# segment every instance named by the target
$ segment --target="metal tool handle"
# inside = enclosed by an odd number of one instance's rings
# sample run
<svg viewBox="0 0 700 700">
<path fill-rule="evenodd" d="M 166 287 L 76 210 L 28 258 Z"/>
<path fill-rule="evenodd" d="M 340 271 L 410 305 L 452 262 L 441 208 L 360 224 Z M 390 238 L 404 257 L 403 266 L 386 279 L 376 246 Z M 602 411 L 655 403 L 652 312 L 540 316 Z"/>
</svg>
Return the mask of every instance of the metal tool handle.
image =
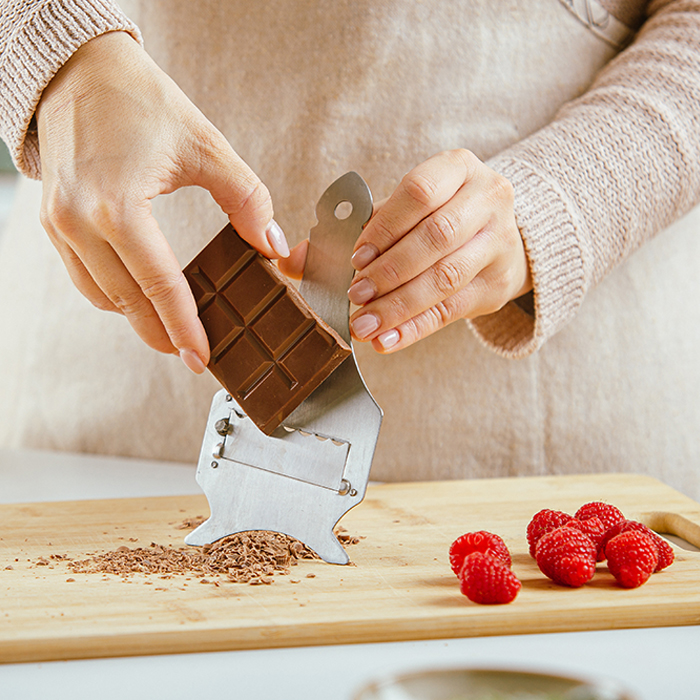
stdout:
<svg viewBox="0 0 700 700">
<path fill-rule="evenodd" d="M 356 172 L 348 172 L 333 183 L 325 192 L 317 204 L 316 213 L 318 224 L 311 230 L 305 272 L 300 288 L 301 294 L 319 316 L 330 325 L 350 344 L 349 321 L 349 303 L 347 294 L 354 272 L 350 260 L 358 234 L 371 216 L 373 208 L 372 195 L 365 181 Z"/>
</svg>

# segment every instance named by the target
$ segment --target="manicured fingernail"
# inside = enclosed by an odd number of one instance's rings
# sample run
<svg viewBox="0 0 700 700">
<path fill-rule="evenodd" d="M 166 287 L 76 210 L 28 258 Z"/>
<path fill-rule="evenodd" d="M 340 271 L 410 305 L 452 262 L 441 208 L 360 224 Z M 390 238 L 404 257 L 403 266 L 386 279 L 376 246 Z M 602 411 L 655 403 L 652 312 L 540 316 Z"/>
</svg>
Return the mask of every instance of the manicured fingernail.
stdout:
<svg viewBox="0 0 700 700">
<path fill-rule="evenodd" d="M 377 338 L 382 347 L 386 350 L 391 348 L 397 344 L 400 339 L 400 333 L 395 329 L 393 329 L 380 334 Z"/>
<path fill-rule="evenodd" d="M 179 356 L 188 369 L 197 374 L 201 374 L 205 371 L 206 367 L 199 355 L 194 351 L 186 348 L 179 351 Z"/>
<path fill-rule="evenodd" d="M 348 299 L 354 304 L 358 306 L 364 304 L 374 298 L 376 294 L 376 290 L 374 284 L 369 279 L 365 278 L 353 283 L 348 291 Z"/>
<path fill-rule="evenodd" d="M 362 339 L 366 338 L 368 336 L 378 328 L 380 324 L 379 318 L 375 314 L 368 313 L 360 316 L 351 322 L 351 327 L 354 334 L 357 338 Z"/>
<path fill-rule="evenodd" d="M 278 256 L 284 258 L 289 257 L 290 251 L 285 235 L 281 228 L 276 221 L 272 220 L 266 232 L 267 239 L 270 245 Z"/>
<path fill-rule="evenodd" d="M 351 263 L 356 270 L 361 270 L 378 257 L 379 253 L 378 249 L 373 244 L 364 244 L 351 256 Z"/>
</svg>

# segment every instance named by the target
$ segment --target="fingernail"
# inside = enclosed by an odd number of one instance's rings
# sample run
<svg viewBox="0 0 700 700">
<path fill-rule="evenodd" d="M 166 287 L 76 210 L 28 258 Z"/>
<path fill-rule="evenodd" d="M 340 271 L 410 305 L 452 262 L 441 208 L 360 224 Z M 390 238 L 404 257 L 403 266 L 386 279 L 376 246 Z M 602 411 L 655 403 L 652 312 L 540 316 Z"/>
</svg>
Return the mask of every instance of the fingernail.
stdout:
<svg viewBox="0 0 700 700">
<path fill-rule="evenodd" d="M 199 355 L 194 351 L 190 349 L 180 349 L 179 355 L 186 367 L 196 374 L 201 374 L 205 371 L 206 367 Z"/>
<path fill-rule="evenodd" d="M 267 239 L 270 245 L 278 256 L 284 258 L 289 257 L 290 251 L 285 235 L 281 228 L 276 221 L 272 220 L 266 232 Z"/>
<path fill-rule="evenodd" d="M 360 316 L 351 322 L 351 327 L 354 334 L 357 338 L 362 339 L 366 338 L 368 336 L 378 328 L 380 324 L 378 317 L 374 314 L 368 313 Z"/>
<path fill-rule="evenodd" d="M 378 257 L 379 253 L 378 249 L 372 244 L 364 244 L 351 256 L 351 263 L 356 270 L 361 270 Z"/>
<path fill-rule="evenodd" d="M 374 284 L 368 279 L 364 278 L 355 283 L 353 283 L 348 291 L 348 297 L 351 302 L 357 306 L 364 304 L 375 297 L 376 293 Z"/>
<path fill-rule="evenodd" d="M 395 329 L 393 329 L 380 334 L 377 338 L 382 347 L 386 350 L 391 348 L 397 344 L 400 339 L 400 333 Z"/>
</svg>

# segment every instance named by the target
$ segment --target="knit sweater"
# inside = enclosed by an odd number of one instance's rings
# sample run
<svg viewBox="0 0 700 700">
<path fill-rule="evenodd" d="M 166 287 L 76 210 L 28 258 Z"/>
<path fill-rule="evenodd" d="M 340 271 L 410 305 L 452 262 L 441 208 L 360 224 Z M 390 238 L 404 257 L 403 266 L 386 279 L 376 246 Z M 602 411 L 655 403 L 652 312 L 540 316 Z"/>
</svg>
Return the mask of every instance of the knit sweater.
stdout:
<svg viewBox="0 0 700 700">
<path fill-rule="evenodd" d="M 654 422 L 653 416 L 640 411 L 617 447 L 597 432 L 627 412 L 606 395 L 599 417 L 585 416 L 581 406 L 546 398 L 553 394 L 595 398 L 595 380 L 585 378 L 591 367 L 578 361 L 585 349 L 608 361 L 602 377 L 622 377 L 622 397 L 637 380 L 615 369 L 619 352 L 632 353 L 621 334 L 617 351 L 603 345 L 630 302 L 614 290 L 629 279 L 622 273 L 596 293 L 595 288 L 632 253 L 692 209 L 700 198 L 700 2 L 688 0 L 625 1 L 562 0 L 438 3 L 419 4 L 401 0 L 385 3 L 269 3 L 250 14 L 244 4 L 204 2 L 196 18 L 186 2 L 121 3 L 126 15 L 113 2 L 86 0 L 0 1 L 0 129 L 20 169 L 31 178 L 40 178 L 40 157 L 31 119 L 44 86 L 78 45 L 105 31 L 124 30 L 145 38 L 145 46 L 216 123 L 271 189 L 279 220 L 293 241 L 308 232 L 320 185 L 359 163 L 378 199 L 388 194 L 404 170 L 441 148 L 468 146 L 514 186 L 516 219 L 526 247 L 534 285 L 534 314 L 512 302 L 496 313 L 451 328 L 392 358 L 376 358 L 364 348 L 357 349 L 368 383 L 387 412 L 374 474 L 379 478 L 425 478 L 567 471 L 566 459 L 585 445 L 592 456 L 577 468 L 595 471 L 597 457 L 611 454 L 615 469 L 640 469 L 639 458 L 626 465 L 620 458 Z M 85 428 L 54 430 L 42 445 L 172 458 L 195 453 L 189 436 L 188 448 L 136 434 L 143 418 L 99 441 Z M 215 64 L 193 65 L 185 42 L 200 41 L 221 25 L 237 32 L 234 62 Z M 458 84 L 444 80 L 434 37 L 453 50 L 457 65 L 471 60 L 476 74 L 491 76 L 495 105 L 489 102 L 489 91 L 461 72 Z M 202 204 L 195 194 L 155 206 L 174 229 L 201 220 Z M 29 441 L 28 411 L 12 407 L 2 440 L 8 445 Z M 687 476 L 689 456 L 700 452 L 685 430 L 676 479 L 688 492 L 700 489 L 698 476 Z M 407 60 L 421 89 L 392 92 L 392 104 L 379 99 L 393 72 L 405 78 Z M 197 393 L 197 414 L 204 416 L 198 388 L 179 376 L 157 384 L 168 387 L 168 402 Z M 204 243 L 201 237 L 180 237 L 176 253 L 186 262 Z M 631 285 L 653 278 L 637 272 L 649 259 L 629 260 Z M 471 345 L 458 326 L 469 325 L 490 355 Z M 323 51 L 330 51 L 338 85 L 324 73 Z M 601 332 L 603 346 L 583 346 L 580 338 Z M 528 62 L 525 86 L 517 83 L 522 61 Z M 641 291 L 635 313 L 650 303 Z M 659 439 L 655 455 L 665 454 L 668 443 Z M 473 94 L 476 107 L 454 97 Z M 526 358 L 516 365 L 503 364 L 501 358 Z M 484 58 L 474 63 L 477 41 Z M 156 360 L 142 362 L 152 373 Z M 128 446 L 117 446 L 128 431 Z M 583 315 L 567 334 L 561 331 Z M 648 254 L 658 258 L 660 244 Z M 430 113 L 426 96 L 437 106 Z M 264 73 L 276 68 L 274 81 Z"/>
</svg>

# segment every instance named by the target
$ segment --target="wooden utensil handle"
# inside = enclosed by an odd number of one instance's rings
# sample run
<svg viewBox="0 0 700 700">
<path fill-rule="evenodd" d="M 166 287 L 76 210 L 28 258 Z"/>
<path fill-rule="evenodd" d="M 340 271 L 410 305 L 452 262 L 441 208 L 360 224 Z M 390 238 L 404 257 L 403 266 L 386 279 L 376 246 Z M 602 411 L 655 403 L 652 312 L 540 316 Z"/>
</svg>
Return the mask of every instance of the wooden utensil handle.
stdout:
<svg viewBox="0 0 700 700">
<path fill-rule="evenodd" d="M 700 549 L 700 525 L 679 514 L 670 512 L 660 511 L 645 513 L 642 518 L 643 522 L 653 530 L 659 533 L 667 533 L 681 538 Z"/>
</svg>

